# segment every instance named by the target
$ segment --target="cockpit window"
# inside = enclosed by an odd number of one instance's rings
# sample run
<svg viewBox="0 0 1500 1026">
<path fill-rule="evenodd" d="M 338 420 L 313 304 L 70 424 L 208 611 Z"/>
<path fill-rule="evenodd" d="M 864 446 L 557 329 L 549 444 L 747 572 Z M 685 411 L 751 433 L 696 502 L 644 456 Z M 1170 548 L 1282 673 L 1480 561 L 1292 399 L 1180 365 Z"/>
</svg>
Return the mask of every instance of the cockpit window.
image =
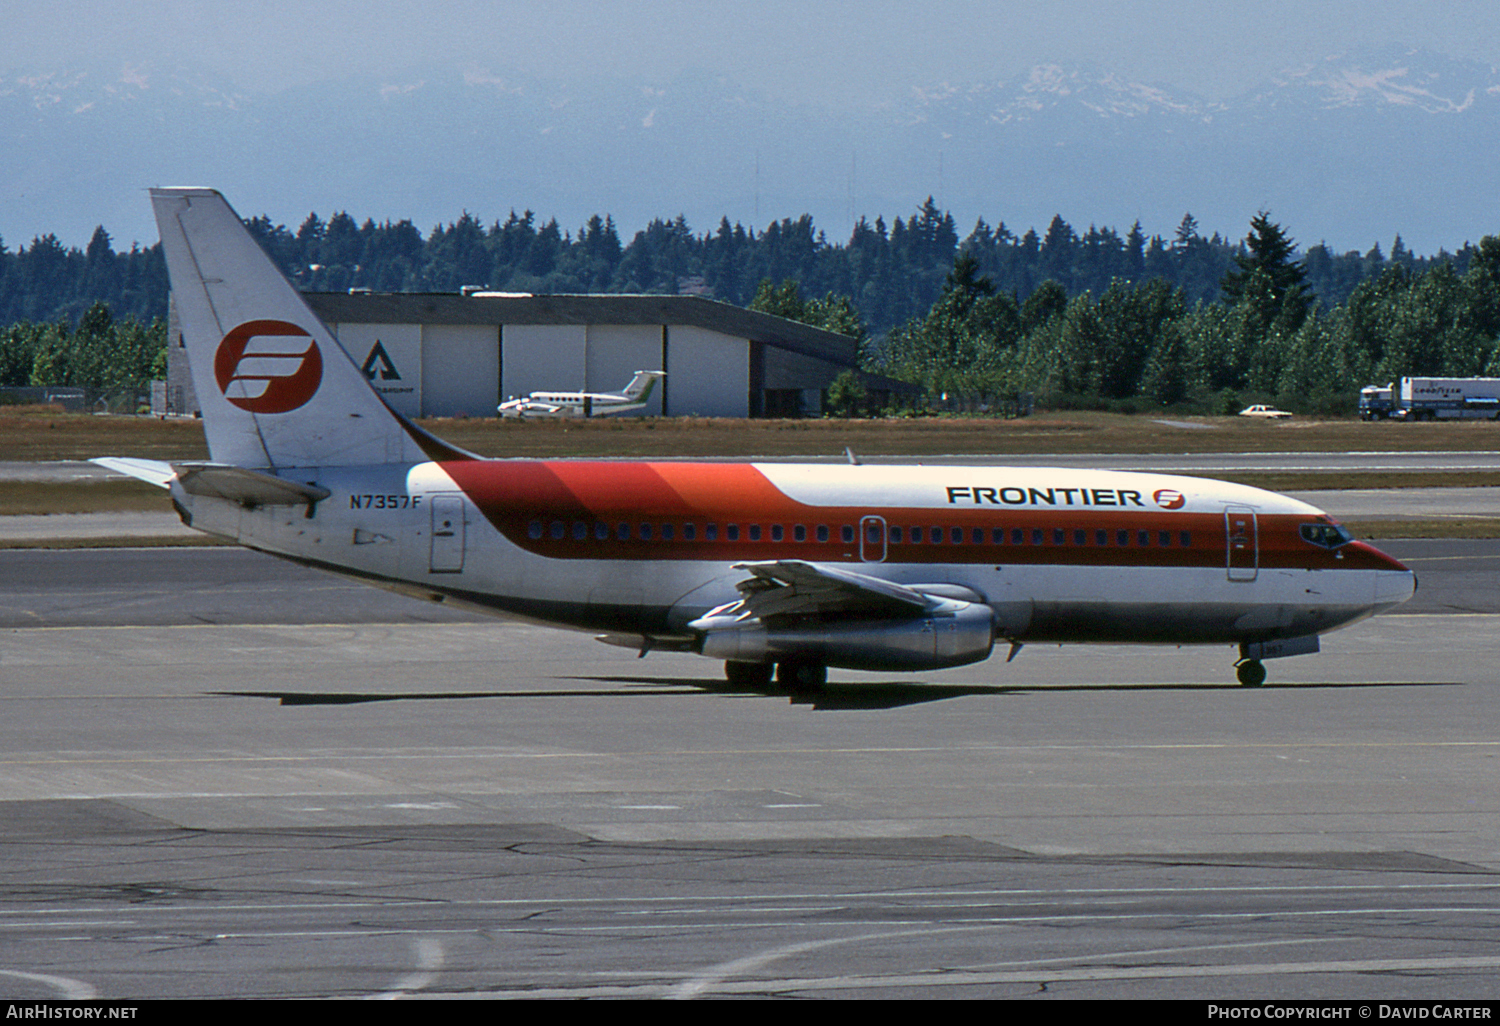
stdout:
<svg viewBox="0 0 1500 1026">
<path fill-rule="evenodd" d="M 1324 548 L 1333 549 L 1343 545 L 1353 540 L 1352 535 L 1341 525 L 1321 523 L 1301 525 L 1299 529 L 1302 538 L 1311 544 Z"/>
</svg>

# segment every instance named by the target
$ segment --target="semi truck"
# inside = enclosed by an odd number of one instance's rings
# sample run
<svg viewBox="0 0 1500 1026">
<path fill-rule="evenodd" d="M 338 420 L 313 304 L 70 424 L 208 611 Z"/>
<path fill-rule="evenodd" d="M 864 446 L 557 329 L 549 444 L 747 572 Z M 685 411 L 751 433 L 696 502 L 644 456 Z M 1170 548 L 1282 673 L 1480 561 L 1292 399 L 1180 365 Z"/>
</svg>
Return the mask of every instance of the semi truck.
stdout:
<svg viewBox="0 0 1500 1026">
<path fill-rule="evenodd" d="M 1398 384 L 1394 382 L 1384 386 L 1369 385 L 1361 390 L 1359 406 L 1361 420 L 1396 419 L 1414 421 L 1465 419 L 1500 420 L 1500 378 L 1459 378 L 1403 377 Z"/>
<path fill-rule="evenodd" d="M 1361 419 L 1367 421 L 1388 419 L 1394 417 L 1396 408 L 1395 398 L 1397 391 L 1393 383 L 1384 386 L 1368 385 L 1361 389 L 1359 403 L 1359 412 Z"/>
</svg>

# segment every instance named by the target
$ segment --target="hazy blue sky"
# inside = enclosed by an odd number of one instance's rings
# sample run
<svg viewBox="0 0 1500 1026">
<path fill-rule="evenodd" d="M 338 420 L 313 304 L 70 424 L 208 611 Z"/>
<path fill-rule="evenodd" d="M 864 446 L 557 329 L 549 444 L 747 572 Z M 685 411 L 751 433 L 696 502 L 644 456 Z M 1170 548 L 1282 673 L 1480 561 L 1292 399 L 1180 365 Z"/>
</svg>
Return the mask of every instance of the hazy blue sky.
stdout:
<svg viewBox="0 0 1500 1026">
<path fill-rule="evenodd" d="M 758 0 L 754 4 L 674 0 L 430 1 L 419 4 L 350 0 L 235 2 L 79 0 L 6 0 L 1 4 L 0 74 L 67 67 L 125 65 L 147 71 L 189 61 L 214 69 L 250 92 L 432 60 L 567 80 L 597 73 L 666 78 L 688 66 L 714 67 L 769 94 L 828 103 L 877 102 L 925 83 L 1006 78 L 1044 61 L 1095 61 L 1131 75 L 1171 82 L 1215 98 L 1231 95 L 1289 65 L 1357 47 L 1393 44 L 1431 48 L 1453 55 L 1500 64 L 1500 4 L 1467 0 L 1411 2 L 1152 0 L 1085 2 L 1078 0 Z"/>
</svg>

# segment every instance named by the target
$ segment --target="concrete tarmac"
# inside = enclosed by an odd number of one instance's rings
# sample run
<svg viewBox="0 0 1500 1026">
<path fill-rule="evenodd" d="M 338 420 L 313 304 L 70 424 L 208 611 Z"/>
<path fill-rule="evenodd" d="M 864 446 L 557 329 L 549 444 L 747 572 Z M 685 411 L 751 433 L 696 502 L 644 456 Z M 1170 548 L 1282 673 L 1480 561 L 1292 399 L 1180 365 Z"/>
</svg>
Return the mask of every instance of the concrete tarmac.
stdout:
<svg viewBox="0 0 1500 1026">
<path fill-rule="evenodd" d="M 707 996 L 711 995 L 1494 999 L 1500 996 L 1493 934 L 1500 925 L 1500 542 L 1409 542 L 1388 547 L 1418 570 L 1423 588 L 1402 610 L 1326 637 L 1322 654 L 1272 662 L 1266 688 L 1234 687 L 1231 649 L 1025 648 L 1014 660 L 909 676 L 838 672 L 816 700 L 730 689 L 718 664 L 690 655 L 635 656 L 580 635 L 476 617 L 229 549 L 0 552 L 0 997 L 378 996 Z"/>
</svg>

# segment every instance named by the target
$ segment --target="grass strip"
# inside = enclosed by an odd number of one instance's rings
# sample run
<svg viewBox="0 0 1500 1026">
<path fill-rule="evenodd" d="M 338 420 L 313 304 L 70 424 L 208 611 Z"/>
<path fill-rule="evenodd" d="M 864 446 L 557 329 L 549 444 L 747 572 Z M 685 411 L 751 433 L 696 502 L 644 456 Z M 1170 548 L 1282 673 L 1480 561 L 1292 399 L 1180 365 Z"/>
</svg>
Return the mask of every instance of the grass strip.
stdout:
<svg viewBox="0 0 1500 1026">
<path fill-rule="evenodd" d="M 21 549 L 45 550 L 72 549 L 196 547 L 222 546 L 237 547 L 232 543 L 205 535 L 187 536 L 143 536 L 122 535 L 116 536 L 12 539 L 0 538 L 0 550 Z"/>
<path fill-rule="evenodd" d="M 1500 451 L 1500 424 L 1486 422 L 1366 423 L 1355 420 L 1304 418 L 1275 423 L 1235 417 L 1172 417 L 1168 414 L 1128 415 L 1085 411 L 1044 413 L 1015 421 L 959 416 L 849 420 L 832 419 L 762 420 L 691 417 L 502 421 L 497 418 L 427 419 L 419 423 L 440 437 L 488 457 L 668 457 L 838 456 L 847 445 L 863 455 L 906 456 L 957 454 L 985 456 L 1044 453 L 1156 453 L 1417 451 L 1452 452 Z M 208 458 L 200 420 L 62 413 L 53 407 L 0 407 L 0 461 L 45 461 L 121 455 L 170 460 Z"/>
</svg>

